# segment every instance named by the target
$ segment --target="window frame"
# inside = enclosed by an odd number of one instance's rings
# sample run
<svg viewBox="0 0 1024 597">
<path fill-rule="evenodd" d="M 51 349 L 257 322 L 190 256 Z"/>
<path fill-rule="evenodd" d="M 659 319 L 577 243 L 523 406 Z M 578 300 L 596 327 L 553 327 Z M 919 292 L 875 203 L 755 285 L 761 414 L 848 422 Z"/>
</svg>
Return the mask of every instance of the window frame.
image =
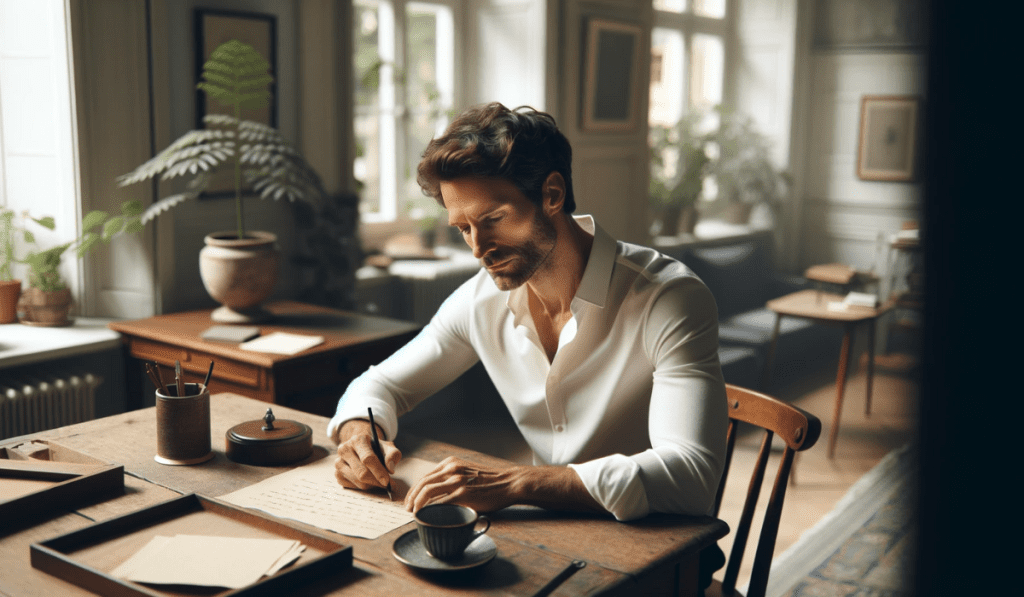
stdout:
<svg viewBox="0 0 1024 597">
<path fill-rule="evenodd" d="M 360 206 L 360 219 L 365 229 L 370 228 L 371 238 L 375 229 L 390 232 L 416 229 L 418 222 L 407 213 L 408 198 L 402 197 L 402 170 L 408 158 L 406 150 L 409 133 L 406 122 L 412 110 L 407 103 L 406 88 L 395 74 L 406 69 L 406 13 L 420 6 L 445 6 L 451 15 L 450 31 L 444 22 L 439 23 L 438 38 L 446 35 L 451 38 L 451 44 L 438 44 L 438 58 L 449 58 L 452 67 L 450 72 L 437 74 L 442 109 L 450 111 L 460 104 L 464 92 L 461 80 L 456 74 L 461 71 L 464 41 L 463 26 L 463 4 L 458 0 L 373 0 L 368 3 L 391 6 L 389 19 L 381 19 L 381 32 L 391 37 L 390 43 L 378 42 L 379 56 L 383 63 L 380 68 L 377 112 L 379 132 L 380 199 L 377 211 L 364 211 Z M 357 103 L 353 108 L 354 114 L 359 116 L 361 108 Z"/>
<path fill-rule="evenodd" d="M 681 33 L 683 40 L 683 64 L 684 72 L 682 77 L 683 85 L 682 93 L 683 103 L 681 116 L 685 116 L 692 108 L 690 95 L 693 69 L 694 41 L 696 37 L 702 34 L 721 38 L 723 48 L 722 97 L 722 104 L 727 106 L 730 102 L 729 73 L 730 65 L 732 22 L 735 18 L 735 0 L 725 0 L 725 14 L 720 18 L 703 16 L 693 13 L 693 1 L 687 2 L 684 11 L 680 13 L 653 8 L 652 35 L 655 29 L 669 29 Z"/>
</svg>

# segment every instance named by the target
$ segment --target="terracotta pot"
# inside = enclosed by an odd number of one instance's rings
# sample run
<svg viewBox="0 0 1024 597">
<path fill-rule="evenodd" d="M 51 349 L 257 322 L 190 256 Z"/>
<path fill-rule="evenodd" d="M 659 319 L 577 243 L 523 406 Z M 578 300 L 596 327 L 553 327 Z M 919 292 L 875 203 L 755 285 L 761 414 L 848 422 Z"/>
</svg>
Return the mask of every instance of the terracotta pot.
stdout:
<svg viewBox="0 0 1024 597">
<path fill-rule="evenodd" d="M 279 253 L 276 245 L 277 235 L 265 232 L 251 232 L 247 238 L 239 239 L 234 232 L 216 232 L 205 237 L 206 246 L 200 251 L 200 274 L 207 292 L 223 306 L 213 311 L 212 320 L 224 323 L 250 323 L 267 320 L 271 314 L 261 308 L 260 304 L 271 295 L 277 280 L 279 261 Z"/>
<path fill-rule="evenodd" d="M 71 321 L 68 317 L 72 304 L 72 296 L 69 288 L 55 291 L 43 291 L 34 287 L 30 287 L 23 292 L 18 304 L 23 313 L 21 320 L 22 324 L 50 327 L 60 327 L 69 325 Z"/>
<path fill-rule="evenodd" d="M 17 319 L 17 306 L 21 292 L 22 280 L 9 280 L 5 281 L 0 281 L 0 324 L 14 323 Z"/>
<path fill-rule="evenodd" d="M 729 223 L 738 224 L 748 224 L 754 204 L 743 202 L 734 201 L 729 203 L 726 212 L 726 219 Z"/>
<path fill-rule="evenodd" d="M 691 235 L 695 233 L 695 228 L 699 218 L 699 212 L 695 206 L 690 205 L 681 209 L 681 217 L 679 223 L 679 230 Z"/>
</svg>

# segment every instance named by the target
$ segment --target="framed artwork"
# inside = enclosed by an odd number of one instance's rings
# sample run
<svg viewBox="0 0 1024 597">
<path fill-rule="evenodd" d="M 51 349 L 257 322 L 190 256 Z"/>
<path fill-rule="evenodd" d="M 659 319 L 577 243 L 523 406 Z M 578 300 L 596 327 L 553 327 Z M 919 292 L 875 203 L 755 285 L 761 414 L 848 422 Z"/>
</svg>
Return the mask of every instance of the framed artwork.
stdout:
<svg viewBox="0 0 1024 597">
<path fill-rule="evenodd" d="M 911 96 L 863 96 L 861 103 L 861 116 L 857 168 L 857 175 L 861 180 L 907 182 L 914 181 L 917 154 L 919 98 Z"/>
<path fill-rule="evenodd" d="M 242 109 L 242 120 L 250 120 L 277 127 L 277 102 L 276 83 L 277 61 L 276 16 L 266 14 L 197 8 L 194 12 L 195 42 L 195 83 L 200 83 L 204 64 L 219 45 L 234 39 L 253 46 L 270 64 L 270 74 L 276 78 L 270 85 L 271 98 L 267 106 L 262 108 Z M 232 109 L 208 98 L 204 92 L 196 88 L 196 128 L 204 128 L 203 117 L 208 114 L 232 114 Z M 233 194 L 234 185 L 232 172 L 224 170 L 215 174 L 202 197 L 224 197 Z"/>
<path fill-rule="evenodd" d="M 587 21 L 584 71 L 582 127 L 585 131 L 634 132 L 641 121 L 639 113 L 641 29 L 638 25 L 596 18 Z"/>
<path fill-rule="evenodd" d="M 812 48 L 819 51 L 852 52 L 906 51 L 925 48 L 928 18 L 926 13 L 927 3 L 922 0 L 815 0 Z"/>
</svg>

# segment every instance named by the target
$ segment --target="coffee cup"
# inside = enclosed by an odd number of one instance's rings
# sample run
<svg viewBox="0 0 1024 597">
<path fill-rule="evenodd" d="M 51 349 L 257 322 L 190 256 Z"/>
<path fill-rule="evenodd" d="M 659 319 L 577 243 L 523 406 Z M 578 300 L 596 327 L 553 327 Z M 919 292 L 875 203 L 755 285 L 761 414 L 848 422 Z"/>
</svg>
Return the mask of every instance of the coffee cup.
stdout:
<svg viewBox="0 0 1024 597">
<path fill-rule="evenodd" d="M 451 560 L 458 559 L 475 539 L 487 532 L 491 523 L 488 518 L 479 514 L 471 508 L 454 504 L 432 504 L 419 509 L 415 514 L 420 540 L 429 555 L 441 560 Z M 485 526 L 481 530 L 476 530 L 477 522 L 484 522 Z"/>
</svg>

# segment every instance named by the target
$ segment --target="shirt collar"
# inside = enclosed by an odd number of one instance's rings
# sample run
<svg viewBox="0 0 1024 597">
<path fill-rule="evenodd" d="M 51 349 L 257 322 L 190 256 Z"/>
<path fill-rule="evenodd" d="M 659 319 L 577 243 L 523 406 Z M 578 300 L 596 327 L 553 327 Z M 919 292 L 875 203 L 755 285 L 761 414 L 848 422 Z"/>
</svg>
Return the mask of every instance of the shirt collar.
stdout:
<svg viewBox="0 0 1024 597">
<path fill-rule="evenodd" d="M 604 229 L 599 226 L 591 215 L 573 216 L 576 222 L 586 231 L 594 236 L 590 253 L 583 277 L 575 295 L 574 302 L 578 299 L 599 307 L 604 307 L 608 293 L 618 244 Z M 519 325 L 525 315 L 529 313 L 526 284 L 509 292 L 506 303 L 514 316 L 514 325 Z"/>
</svg>

